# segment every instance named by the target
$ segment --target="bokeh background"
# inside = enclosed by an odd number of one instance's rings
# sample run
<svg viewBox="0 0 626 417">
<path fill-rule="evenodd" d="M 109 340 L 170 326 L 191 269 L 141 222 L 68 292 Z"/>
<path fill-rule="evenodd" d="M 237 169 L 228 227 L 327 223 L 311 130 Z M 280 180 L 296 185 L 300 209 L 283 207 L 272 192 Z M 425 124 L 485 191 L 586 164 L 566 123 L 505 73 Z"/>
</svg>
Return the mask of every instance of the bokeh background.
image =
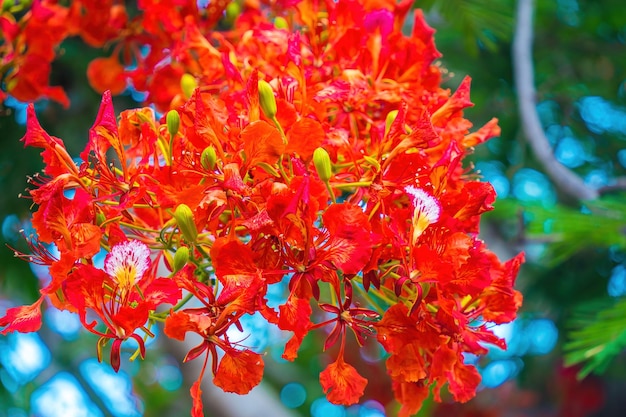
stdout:
<svg viewBox="0 0 626 417">
<path fill-rule="evenodd" d="M 564 190 L 547 175 L 548 168 L 529 146 L 519 114 L 519 99 L 512 55 L 518 18 L 516 0 L 417 0 L 416 6 L 424 9 L 429 23 L 437 30 L 435 41 L 443 55 L 439 63 L 448 71 L 445 85 L 454 90 L 466 74 L 472 76 L 472 107 L 465 114 L 478 127 L 497 116 L 503 134 L 476 149 L 470 159 L 476 170 L 495 186 L 498 196 L 494 211 L 483 217 L 483 238 L 503 259 L 523 250 L 528 256 L 517 283 L 526 300 L 517 320 L 495 330 L 508 341 L 508 351 L 492 350 L 486 358 L 466 358 L 480 369 L 483 379 L 478 397 L 466 404 L 428 402 L 419 416 L 478 416 L 615 417 L 626 415 L 626 238 L 626 195 L 623 190 L 626 173 L 626 10 L 623 0 L 537 0 L 534 5 L 533 50 L 537 111 L 545 137 L 558 163 L 570 169 L 589 188 L 600 191 L 598 198 L 582 202 Z M 95 359 L 95 337 L 82 330 L 77 318 L 68 313 L 48 310 L 44 326 L 39 333 L 0 335 L 0 417 L 167 416 L 188 415 L 191 406 L 188 390 L 201 364 L 179 364 L 187 348 L 169 343 L 158 336 L 149 346 L 148 358 L 140 363 L 125 360 L 118 375 Z M 362 359 L 370 384 L 367 392 L 373 399 L 348 408 L 326 402 L 317 379 L 327 359 L 321 352 L 321 341 L 309 335 L 295 364 L 280 360 L 286 336 L 253 317 L 245 318 L 243 339 L 267 353 L 266 380 L 247 397 L 225 395 L 204 386 L 211 400 L 204 403 L 207 417 L 254 416 L 375 417 L 394 415 L 391 394 L 384 392 L 386 376 L 377 364 L 384 359 L 384 352 L 366 349 Z M 25 104 L 9 98 L 0 109 L 0 312 L 13 305 L 33 302 L 45 273 L 14 257 L 11 248 L 27 251 L 20 231 L 29 229 L 29 200 L 18 196 L 27 186 L 27 177 L 43 168 L 37 149 L 24 149 L 19 140 L 24 133 Z M 64 86 L 72 102 L 69 110 L 43 100 L 36 105 L 42 126 L 52 135 L 63 138 L 72 155 L 82 150 L 101 98 L 89 88 L 85 73 L 88 62 L 100 53 L 71 38 L 63 44 L 50 84 Z M 131 90 L 114 99 L 116 112 L 139 105 L 144 97 Z"/>
</svg>

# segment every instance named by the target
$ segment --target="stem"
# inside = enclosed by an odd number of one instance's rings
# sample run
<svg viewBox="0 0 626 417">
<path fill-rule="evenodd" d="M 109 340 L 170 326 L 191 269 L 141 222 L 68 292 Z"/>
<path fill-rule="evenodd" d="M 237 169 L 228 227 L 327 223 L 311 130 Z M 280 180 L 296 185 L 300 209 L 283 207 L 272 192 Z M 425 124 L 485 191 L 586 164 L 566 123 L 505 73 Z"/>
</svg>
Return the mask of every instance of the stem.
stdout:
<svg viewBox="0 0 626 417">
<path fill-rule="evenodd" d="M 333 187 L 339 189 L 344 189 L 358 187 L 367 187 L 371 186 L 371 181 L 359 181 L 361 182 L 343 183 L 333 184 Z"/>
<path fill-rule="evenodd" d="M 550 144 L 545 134 L 536 109 L 536 92 L 534 84 L 534 74 L 532 54 L 533 23 L 532 21 L 534 9 L 533 0 L 518 0 L 517 17 L 512 55 L 514 67 L 514 78 L 519 104 L 519 113 L 524 134 L 535 156 L 554 183 L 563 192 L 579 201 L 596 199 L 600 193 L 589 186 L 575 173 L 560 163 L 555 157 Z"/>
</svg>

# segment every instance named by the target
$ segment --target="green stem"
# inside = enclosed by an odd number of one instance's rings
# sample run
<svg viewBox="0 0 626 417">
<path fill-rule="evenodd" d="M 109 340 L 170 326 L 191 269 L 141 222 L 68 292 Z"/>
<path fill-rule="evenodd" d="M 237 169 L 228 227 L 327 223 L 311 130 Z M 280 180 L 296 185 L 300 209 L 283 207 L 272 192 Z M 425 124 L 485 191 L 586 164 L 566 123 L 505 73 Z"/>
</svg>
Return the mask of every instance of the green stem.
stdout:
<svg viewBox="0 0 626 417">
<path fill-rule="evenodd" d="M 371 181 L 359 181 L 361 182 L 343 183 L 333 184 L 333 187 L 338 189 L 342 189 L 358 187 L 367 187 L 371 186 Z"/>
</svg>

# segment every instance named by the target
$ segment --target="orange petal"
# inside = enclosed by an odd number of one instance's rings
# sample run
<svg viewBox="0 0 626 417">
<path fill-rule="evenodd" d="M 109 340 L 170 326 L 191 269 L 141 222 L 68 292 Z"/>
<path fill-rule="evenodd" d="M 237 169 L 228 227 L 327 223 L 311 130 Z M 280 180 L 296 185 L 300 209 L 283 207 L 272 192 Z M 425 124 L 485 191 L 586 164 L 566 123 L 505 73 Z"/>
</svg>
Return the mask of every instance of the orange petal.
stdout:
<svg viewBox="0 0 626 417">
<path fill-rule="evenodd" d="M 5 316 L 0 318 L 0 327 L 6 326 L 0 333 L 5 335 L 10 332 L 17 331 L 23 333 L 37 331 L 41 326 L 41 312 L 40 308 L 43 298 L 39 298 L 33 305 L 10 308 L 8 309 Z"/>
<path fill-rule="evenodd" d="M 363 394 L 367 381 L 368 380 L 359 375 L 355 368 L 344 362 L 343 357 L 339 356 L 335 362 L 328 365 L 326 369 L 320 373 L 320 382 L 329 402 L 336 404 L 349 405 L 357 403 Z"/>
<path fill-rule="evenodd" d="M 260 383 L 263 375 L 264 365 L 261 355 L 246 349 L 242 351 L 231 349 L 226 352 L 220 363 L 213 381 L 215 385 L 220 387 L 226 392 L 230 392 L 240 394 L 247 394 L 249 391 Z"/>
<path fill-rule="evenodd" d="M 111 94 L 116 95 L 122 93 L 126 88 L 126 78 L 124 72 L 124 68 L 115 55 L 107 58 L 102 57 L 92 60 L 88 66 L 87 75 L 91 87 L 97 92 L 102 94 L 107 90 L 111 90 Z"/>
</svg>

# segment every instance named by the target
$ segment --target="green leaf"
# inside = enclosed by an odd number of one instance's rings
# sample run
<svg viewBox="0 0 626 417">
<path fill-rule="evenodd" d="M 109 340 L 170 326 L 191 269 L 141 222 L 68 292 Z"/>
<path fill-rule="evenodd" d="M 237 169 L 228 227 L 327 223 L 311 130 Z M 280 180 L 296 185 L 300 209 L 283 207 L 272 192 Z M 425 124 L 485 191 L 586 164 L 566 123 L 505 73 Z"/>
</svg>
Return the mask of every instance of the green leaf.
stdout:
<svg viewBox="0 0 626 417">
<path fill-rule="evenodd" d="M 578 364 L 584 364 L 576 377 L 583 379 L 592 372 L 599 374 L 605 372 L 614 357 L 626 348 L 626 297 L 617 301 L 607 300 L 587 304 L 576 312 L 567 325 L 571 329 L 568 334 L 568 342 L 564 345 L 565 355 L 565 365 L 570 366 Z"/>
<path fill-rule="evenodd" d="M 610 200 L 605 198 L 587 203 L 585 212 L 561 205 L 546 207 L 536 204 L 529 205 L 513 200 L 498 200 L 495 205 L 496 210 L 489 215 L 491 218 L 509 222 L 514 221 L 518 223 L 516 227 L 521 236 L 517 237 L 524 243 L 546 243 L 546 249 L 541 261 L 551 267 L 557 266 L 586 248 L 626 248 L 626 202 L 622 199 Z"/>
<path fill-rule="evenodd" d="M 478 44 L 490 51 L 495 51 L 498 47 L 498 41 L 507 41 L 512 38 L 514 5 L 511 0 L 494 1 L 484 0 L 422 0 L 416 4 L 425 11 L 435 13 L 453 29 L 459 32 L 463 35 L 466 51 L 474 55 L 478 54 Z"/>
</svg>

